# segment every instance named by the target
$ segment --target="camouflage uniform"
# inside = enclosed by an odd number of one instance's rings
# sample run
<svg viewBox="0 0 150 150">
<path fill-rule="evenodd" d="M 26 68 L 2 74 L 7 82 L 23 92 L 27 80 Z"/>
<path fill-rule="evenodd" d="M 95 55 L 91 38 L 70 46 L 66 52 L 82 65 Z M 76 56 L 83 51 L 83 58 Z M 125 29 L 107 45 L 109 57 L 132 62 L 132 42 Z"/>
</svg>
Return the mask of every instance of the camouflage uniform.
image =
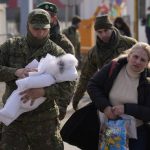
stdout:
<svg viewBox="0 0 150 150">
<path fill-rule="evenodd" d="M 63 143 L 59 131 L 60 130 L 58 117 L 59 113 L 57 104 L 56 104 L 60 97 L 64 97 L 63 98 L 61 103 L 65 106 L 69 104 L 68 100 L 71 98 L 74 88 L 74 82 L 63 82 L 59 83 L 53 85 L 49 87 L 44 88 L 45 92 L 46 101 L 42 104 L 36 109 L 32 111 L 22 114 L 21 116 L 8 126 L 4 126 L 2 132 L 1 150 L 28 150 L 29 148 L 33 150 L 42 150 L 40 149 L 48 150 L 52 149 L 53 150 L 63 150 Z M 41 58 L 46 56 L 47 53 L 50 53 L 51 55 L 58 56 L 65 54 L 62 48 L 58 46 L 47 37 L 41 45 L 36 41 L 31 38 L 29 42 L 29 36 L 27 33 L 27 37 L 19 37 L 10 39 L 0 46 L 0 82 L 6 82 L 6 89 L 5 93 L 3 97 L 4 104 L 6 100 L 10 95 L 16 88 L 15 82 L 17 78 L 15 75 L 16 69 L 23 68 L 30 62 L 34 59 L 40 60 Z M 41 47 L 36 48 L 30 45 L 29 43 L 34 43 L 35 41 L 35 45 L 39 45 Z M 47 13 L 46 11 L 42 10 L 42 13 Z M 32 11 L 37 11 L 36 9 Z M 67 99 L 67 102 L 64 100 Z"/>
<path fill-rule="evenodd" d="M 79 62 L 79 66 L 80 64 L 81 59 L 80 61 L 81 57 L 80 50 L 80 35 L 78 30 L 76 30 L 74 26 L 71 26 L 69 27 L 68 28 L 63 30 L 63 32 L 62 30 L 63 34 L 65 34 L 69 40 L 70 40 L 73 45 L 75 49 L 75 55 Z"/>
<path fill-rule="evenodd" d="M 112 37 L 109 42 L 110 43 L 105 44 L 97 37 L 96 41 L 96 45 L 90 50 L 89 50 L 88 54 L 83 63 L 83 68 L 82 66 L 81 74 L 78 85 L 73 98 L 73 105 L 78 104 L 80 100 L 83 96 L 87 86 L 88 81 L 95 72 L 99 69 L 101 69 L 102 66 L 110 61 L 124 51 L 128 49 L 137 42 L 136 41 L 135 39 L 120 35 L 119 31 L 115 28 L 113 30 Z"/>
<path fill-rule="evenodd" d="M 48 2 L 43 2 L 39 4 L 38 3 L 37 8 L 43 9 L 49 12 L 49 14 L 53 17 L 55 16 L 57 19 L 56 18 L 55 23 L 51 22 L 50 34 L 49 38 L 59 46 L 67 53 L 70 53 L 74 55 L 75 54 L 75 50 L 73 45 L 69 39 L 63 34 L 60 31 L 60 25 L 58 20 L 57 15 L 58 9 L 55 4 Z M 59 101 L 58 99 L 57 102 L 58 106 L 59 104 L 59 118 L 60 120 L 64 119 L 64 118 L 66 114 L 68 104 L 70 100 L 71 99 L 66 100 L 66 104 L 64 105 L 65 104 L 60 102 L 65 100 L 61 100 L 64 98 L 62 96 Z"/>
<path fill-rule="evenodd" d="M 55 23 L 56 24 L 52 23 L 51 24 L 50 35 L 50 39 L 62 48 L 67 53 L 75 54 L 74 46 L 72 44 L 68 38 L 60 32 L 60 27 L 58 19 Z M 43 2 L 41 3 L 36 7 L 39 8 L 43 9 L 51 13 L 56 16 L 58 11 L 58 10 L 55 4 L 48 2 Z"/>
<path fill-rule="evenodd" d="M 63 34 L 59 32 L 60 33 L 55 34 L 55 35 L 50 33 L 50 39 L 58 45 L 67 53 L 75 54 L 75 49 L 73 45 L 69 39 Z M 53 30 L 51 27 L 50 32 Z"/>
</svg>

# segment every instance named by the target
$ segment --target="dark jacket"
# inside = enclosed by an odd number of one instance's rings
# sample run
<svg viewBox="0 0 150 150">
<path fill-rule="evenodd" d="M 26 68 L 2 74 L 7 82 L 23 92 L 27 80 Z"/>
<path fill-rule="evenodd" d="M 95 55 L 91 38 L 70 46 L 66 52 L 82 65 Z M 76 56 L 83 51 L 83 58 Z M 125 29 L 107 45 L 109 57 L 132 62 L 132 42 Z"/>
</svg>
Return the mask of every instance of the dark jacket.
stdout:
<svg viewBox="0 0 150 150">
<path fill-rule="evenodd" d="M 88 83 L 88 92 L 92 100 L 93 101 L 94 101 L 97 108 L 103 112 L 104 110 L 107 106 L 111 106 L 111 103 L 109 99 L 109 93 L 118 74 L 123 66 L 127 63 L 127 59 L 125 58 L 123 58 L 119 60 L 115 66 L 111 75 L 112 76 L 109 76 L 109 72 L 111 67 L 111 63 L 110 63 L 106 65 L 98 72 L 92 77 Z M 125 113 L 126 114 L 133 116 L 138 119 L 140 119 L 144 121 L 149 121 L 150 119 L 150 99 L 149 101 L 150 95 L 150 81 L 148 69 L 145 69 L 141 74 L 140 76 L 139 85 L 137 89 L 138 93 L 138 104 L 130 103 L 124 103 Z"/>
</svg>

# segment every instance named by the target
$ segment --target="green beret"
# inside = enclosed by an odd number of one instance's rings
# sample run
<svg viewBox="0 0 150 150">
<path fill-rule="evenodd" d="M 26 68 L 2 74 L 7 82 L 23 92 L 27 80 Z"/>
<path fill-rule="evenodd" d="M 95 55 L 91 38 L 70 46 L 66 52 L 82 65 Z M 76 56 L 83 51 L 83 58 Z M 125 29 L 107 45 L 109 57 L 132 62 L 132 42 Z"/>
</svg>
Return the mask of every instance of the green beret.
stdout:
<svg viewBox="0 0 150 150">
<path fill-rule="evenodd" d="M 113 25 L 108 15 L 101 15 L 103 16 L 96 17 L 95 24 L 94 26 L 95 30 L 104 29 L 112 29 L 113 27 Z"/>
<path fill-rule="evenodd" d="M 55 4 L 48 2 L 42 2 L 44 3 L 40 3 L 38 6 L 37 4 L 37 8 L 39 8 L 43 9 L 47 11 L 49 11 L 53 13 L 57 13 L 58 11 L 58 10 Z"/>
<path fill-rule="evenodd" d="M 31 11 L 28 16 L 28 23 L 32 25 L 33 28 L 50 28 L 50 16 L 48 12 L 42 9 L 35 9 Z"/>
</svg>

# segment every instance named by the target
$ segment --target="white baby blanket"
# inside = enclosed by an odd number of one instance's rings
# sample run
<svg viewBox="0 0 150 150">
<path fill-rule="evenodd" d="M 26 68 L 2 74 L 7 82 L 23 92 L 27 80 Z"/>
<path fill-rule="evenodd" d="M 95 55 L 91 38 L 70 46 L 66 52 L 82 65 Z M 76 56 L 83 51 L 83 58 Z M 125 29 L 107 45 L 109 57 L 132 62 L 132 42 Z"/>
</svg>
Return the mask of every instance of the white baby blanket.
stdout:
<svg viewBox="0 0 150 150">
<path fill-rule="evenodd" d="M 8 126 L 11 123 L 23 113 L 29 111 L 36 109 L 40 104 L 44 102 L 46 98 L 45 97 L 41 97 L 35 100 L 34 104 L 32 106 L 30 105 L 31 101 L 24 103 L 21 101 L 21 97 L 19 93 L 28 89 L 33 88 L 39 88 L 46 87 L 59 82 L 69 81 L 73 81 L 77 80 L 78 74 L 76 69 L 78 62 L 76 58 L 71 54 L 66 54 L 59 57 L 56 57 L 49 54 L 47 54 L 46 57 L 41 59 L 39 64 L 37 60 L 34 60 L 25 67 L 28 68 L 37 68 L 37 72 L 29 72 L 29 76 L 25 78 L 16 80 L 16 84 L 18 88 L 14 91 L 13 92 L 7 100 L 5 105 L 4 106 L 0 111 L 0 122 L 4 122 L 3 123 Z"/>
</svg>

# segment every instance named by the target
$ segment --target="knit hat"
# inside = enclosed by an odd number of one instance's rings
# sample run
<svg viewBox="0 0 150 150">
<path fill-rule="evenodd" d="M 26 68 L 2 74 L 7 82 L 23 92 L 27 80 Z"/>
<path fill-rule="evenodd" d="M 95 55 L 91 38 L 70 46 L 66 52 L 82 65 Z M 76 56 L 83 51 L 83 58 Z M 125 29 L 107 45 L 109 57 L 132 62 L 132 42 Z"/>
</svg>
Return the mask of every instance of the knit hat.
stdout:
<svg viewBox="0 0 150 150">
<path fill-rule="evenodd" d="M 37 4 L 37 8 L 39 8 L 43 9 L 47 11 L 49 11 L 56 14 L 58 11 L 58 10 L 55 4 L 48 2 L 44 2 L 40 3 L 38 6 Z"/>
<path fill-rule="evenodd" d="M 112 29 L 113 25 L 108 15 L 104 15 L 102 16 L 96 17 L 95 24 L 94 26 L 95 30 L 104 29 Z"/>
<path fill-rule="evenodd" d="M 35 9 L 31 11 L 28 16 L 28 23 L 30 23 L 31 24 L 33 28 L 50 28 L 50 16 L 48 12 L 42 9 Z"/>
</svg>

